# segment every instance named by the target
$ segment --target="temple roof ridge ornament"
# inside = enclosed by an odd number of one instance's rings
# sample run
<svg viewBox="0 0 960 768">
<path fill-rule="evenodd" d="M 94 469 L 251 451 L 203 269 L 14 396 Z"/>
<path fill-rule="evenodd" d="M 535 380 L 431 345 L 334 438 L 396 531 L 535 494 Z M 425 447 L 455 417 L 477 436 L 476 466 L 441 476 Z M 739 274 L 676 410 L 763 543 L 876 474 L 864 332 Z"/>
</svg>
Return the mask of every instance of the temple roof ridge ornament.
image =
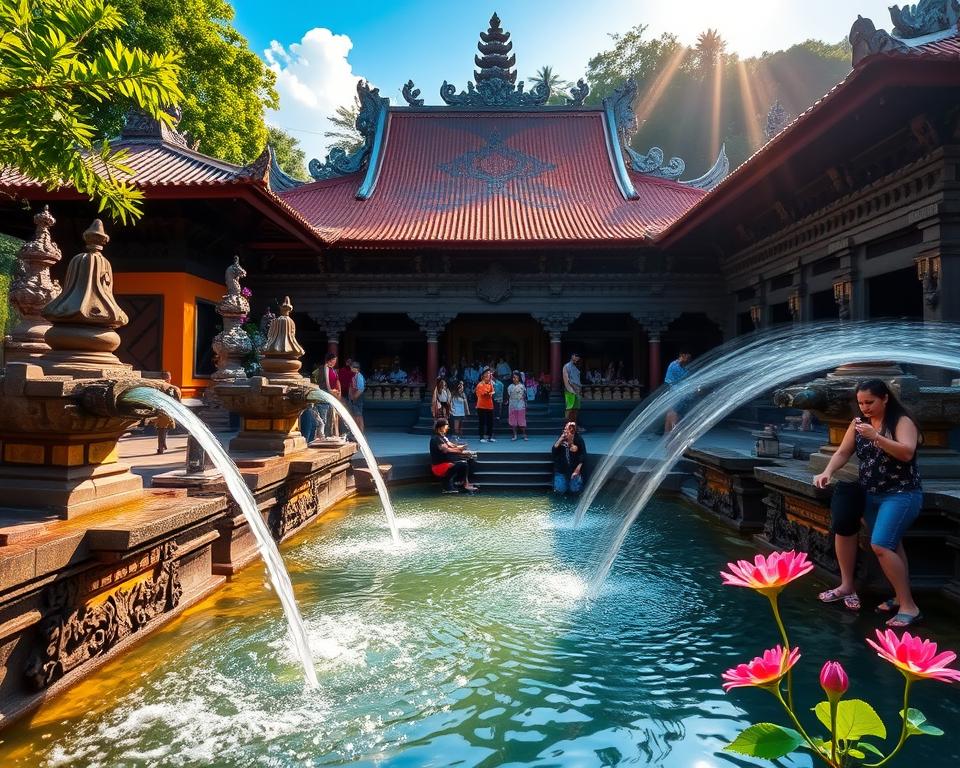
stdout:
<svg viewBox="0 0 960 768">
<path fill-rule="evenodd" d="M 306 183 L 287 174 L 280 166 L 277 160 L 276 152 L 271 145 L 267 144 L 261 157 L 265 155 L 268 162 L 268 166 L 266 174 L 266 179 L 270 190 L 276 193 L 281 193 L 300 186 Z"/>
<path fill-rule="evenodd" d="M 510 40 L 510 33 L 502 29 L 498 15 L 494 13 L 489 22 L 488 31 L 480 33 L 480 41 L 477 45 L 480 55 L 475 55 L 474 60 L 478 70 L 473 73 L 478 86 L 485 80 L 498 79 L 503 80 L 513 85 L 516 81 L 517 74 L 514 68 L 516 61 L 516 56 L 512 52 L 513 44 Z"/>
<path fill-rule="evenodd" d="M 960 2 L 956 0 L 919 0 L 918 4 L 900 6 L 894 5 L 889 8 L 890 17 L 893 24 L 893 35 L 903 40 L 956 31 L 960 17 Z"/>
<path fill-rule="evenodd" d="M 182 116 L 182 111 L 179 106 L 173 106 L 163 110 L 171 117 L 172 125 L 169 125 L 138 108 L 132 108 L 126 113 L 123 126 L 120 132 L 120 140 L 152 140 L 161 141 L 193 149 L 187 135 L 177 129 Z"/>
<path fill-rule="evenodd" d="M 910 52 L 910 47 L 900 39 L 892 36 L 885 30 L 876 28 L 872 20 L 858 15 L 857 20 L 853 23 L 849 36 L 852 52 L 852 66 L 856 67 L 867 58 L 880 53 L 893 53 L 902 54 Z"/>
<path fill-rule="evenodd" d="M 705 174 L 692 180 L 680 181 L 683 185 L 707 191 L 710 191 L 726 178 L 730 170 L 730 164 L 729 159 L 725 151 L 725 144 L 722 144 L 716 160 L 714 164 Z"/>
<path fill-rule="evenodd" d="M 360 104 L 360 108 L 356 122 L 356 128 L 363 139 L 363 144 L 356 151 L 349 153 L 341 147 L 333 147 L 322 164 L 316 157 L 310 161 L 308 169 L 312 178 L 316 180 L 332 179 L 356 173 L 362 169 L 370 157 L 372 148 L 378 135 L 382 135 L 385 128 L 389 105 L 389 100 L 380 96 L 378 88 L 373 88 L 362 79 L 357 82 L 357 92 Z"/>
<path fill-rule="evenodd" d="M 637 83 L 632 79 L 627 81 L 603 101 L 610 134 L 612 157 L 620 186 L 626 199 L 636 199 L 637 194 L 626 172 L 627 167 L 634 172 L 678 182 L 686 167 L 685 161 L 678 157 L 673 157 L 665 163 L 665 154 L 660 147 L 652 147 L 645 155 L 632 148 L 631 141 L 639 126 L 633 106 L 637 93 Z M 729 172 L 729 161 L 723 145 L 713 167 L 700 177 L 681 183 L 691 187 L 708 190 L 720 183 Z"/>
<path fill-rule="evenodd" d="M 764 130 L 765 139 L 769 141 L 782 131 L 790 121 L 790 116 L 778 97 L 771 106 L 766 118 L 766 122 Z"/>
</svg>

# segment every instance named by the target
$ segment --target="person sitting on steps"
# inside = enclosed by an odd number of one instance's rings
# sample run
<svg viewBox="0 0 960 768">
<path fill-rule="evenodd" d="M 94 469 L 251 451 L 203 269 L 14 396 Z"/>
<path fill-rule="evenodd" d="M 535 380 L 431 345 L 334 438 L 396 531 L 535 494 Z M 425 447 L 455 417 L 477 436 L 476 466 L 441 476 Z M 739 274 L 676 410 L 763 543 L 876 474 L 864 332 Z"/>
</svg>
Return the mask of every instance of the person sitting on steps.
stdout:
<svg viewBox="0 0 960 768">
<path fill-rule="evenodd" d="M 586 447 L 583 438 L 579 435 L 576 423 L 571 421 L 564 426 L 562 433 L 552 447 L 552 455 L 554 466 L 554 491 L 558 493 L 568 493 L 579 494 L 582 490 L 584 485 L 583 472 L 584 463 L 586 458 Z"/>
<path fill-rule="evenodd" d="M 435 423 L 429 447 L 432 473 L 443 481 L 443 493 L 458 493 L 457 484 L 461 484 L 465 491 L 476 491 L 480 488 L 469 481 L 469 472 L 475 468 L 475 453 L 469 450 L 466 445 L 458 445 L 446 437 L 449 426 L 447 418 L 438 418 Z"/>
</svg>

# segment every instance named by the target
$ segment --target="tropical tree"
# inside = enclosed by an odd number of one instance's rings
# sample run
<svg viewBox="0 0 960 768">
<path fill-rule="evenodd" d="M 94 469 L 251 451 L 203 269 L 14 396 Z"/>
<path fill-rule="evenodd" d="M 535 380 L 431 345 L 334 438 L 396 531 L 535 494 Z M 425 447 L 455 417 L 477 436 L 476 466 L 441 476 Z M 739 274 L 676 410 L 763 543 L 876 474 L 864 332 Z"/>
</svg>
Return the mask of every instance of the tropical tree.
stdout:
<svg viewBox="0 0 960 768">
<path fill-rule="evenodd" d="M 646 25 L 640 24 L 621 34 L 611 34 L 612 48 L 593 56 L 588 62 L 587 77 L 591 90 L 587 100 L 591 103 L 598 103 L 629 79 L 635 80 L 642 89 L 644 83 L 652 79 L 683 47 L 675 35 L 666 33 L 655 39 L 645 39 Z"/>
<path fill-rule="evenodd" d="M 177 84 L 178 54 L 147 51 L 126 45 L 117 34 L 124 24 L 120 12 L 104 0 L 0 0 L 0 166 L 11 166 L 52 189 L 66 183 L 99 202 L 99 207 L 123 221 L 139 216 L 141 193 L 120 175 L 128 170 L 124 165 L 125 153 L 112 151 L 108 143 L 100 137 L 95 121 L 98 106 L 106 104 L 135 105 L 161 121 L 170 122 L 170 116 L 163 110 L 184 96 Z"/>
<path fill-rule="evenodd" d="M 699 70 L 702 75 L 711 75 L 722 62 L 726 47 L 726 43 L 717 30 L 710 28 L 698 36 L 695 48 L 696 58 Z"/>
<path fill-rule="evenodd" d="M 268 126 L 267 130 L 269 143 L 275 155 L 277 163 L 284 172 L 296 179 L 304 180 L 308 178 L 305 164 L 306 156 L 297 139 L 276 126 Z"/>
<path fill-rule="evenodd" d="M 232 25 L 235 10 L 227 0 L 113 0 L 126 22 L 121 31 L 121 40 L 149 52 L 182 51 L 179 84 L 184 94 L 179 104 L 182 112 L 179 129 L 188 134 L 201 152 L 238 164 L 250 162 L 261 153 L 267 141 L 267 128 L 264 118 L 265 109 L 276 109 L 278 105 L 274 74 L 250 48 L 248 42 Z M 123 116 L 112 113 L 101 126 L 107 135 L 114 135 Z"/>
<path fill-rule="evenodd" d="M 333 116 L 328 119 L 335 129 L 323 132 L 326 138 L 333 139 L 330 147 L 340 147 L 349 154 L 359 150 L 363 146 L 364 140 L 356 127 L 356 122 L 359 116 L 360 110 L 359 98 L 355 97 L 351 105 L 342 105 L 337 107 Z"/>
<path fill-rule="evenodd" d="M 566 96 L 565 91 L 570 88 L 570 83 L 556 74 L 552 66 L 546 65 L 536 71 L 535 75 L 528 79 L 532 87 L 538 87 L 542 84 L 549 86 L 551 95 L 547 103 L 550 104 L 564 104 L 566 100 Z"/>
</svg>

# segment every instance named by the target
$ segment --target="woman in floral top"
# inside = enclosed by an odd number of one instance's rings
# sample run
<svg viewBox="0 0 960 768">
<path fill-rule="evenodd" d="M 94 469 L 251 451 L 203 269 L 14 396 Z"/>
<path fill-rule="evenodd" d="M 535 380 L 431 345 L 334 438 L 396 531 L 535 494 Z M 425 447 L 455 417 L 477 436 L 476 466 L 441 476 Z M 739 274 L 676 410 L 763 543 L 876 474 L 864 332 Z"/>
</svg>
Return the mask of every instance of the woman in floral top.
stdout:
<svg viewBox="0 0 960 768">
<path fill-rule="evenodd" d="M 825 488 L 834 474 L 855 453 L 859 461 L 859 484 L 865 495 L 863 515 L 871 530 L 871 544 L 885 575 L 895 591 L 895 596 L 878 606 L 878 612 L 896 612 L 886 625 L 900 629 L 915 623 L 922 617 L 910 590 L 907 558 L 902 543 L 902 536 L 918 516 L 922 503 L 922 492 L 916 458 L 919 434 L 915 421 L 882 380 L 874 379 L 859 384 L 856 390 L 857 403 L 863 416 L 851 423 L 838 449 L 823 472 L 814 478 L 814 486 Z M 854 530 L 851 535 L 836 535 L 835 545 L 842 576 L 842 585 L 819 595 L 822 602 L 841 600 L 852 610 L 860 607 L 853 588 L 853 577 L 857 548 L 857 534 Z"/>
</svg>

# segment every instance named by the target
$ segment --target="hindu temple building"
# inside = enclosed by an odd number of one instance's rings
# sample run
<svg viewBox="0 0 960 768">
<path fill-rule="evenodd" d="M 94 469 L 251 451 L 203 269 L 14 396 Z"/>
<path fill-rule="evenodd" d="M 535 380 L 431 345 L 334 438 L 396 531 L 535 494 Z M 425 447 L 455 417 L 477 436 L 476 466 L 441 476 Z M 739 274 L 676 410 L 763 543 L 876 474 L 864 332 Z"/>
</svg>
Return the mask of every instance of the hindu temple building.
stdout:
<svg viewBox="0 0 960 768">
<path fill-rule="evenodd" d="M 680 158 L 667 159 L 657 146 L 641 155 L 634 148 L 636 85 L 629 82 L 598 106 L 584 104 L 589 89 L 582 81 L 556 106 L 546 85 L 527 90 L 516 78 L 514 44 L 495 15 L 479 41 L 473 80 L 462 90 L 444 81 L 438 106 L 427 105 L 413 82 L 402 87 L 405 105 L 393 105 L 365 82 L 358 84 L 360 149 L 350 154 L 338 149 L 310 164 L 311 183 L 298 182 L 280 171 L 269 148 L 250 166 L 239 167 L 198 153 L 177 130 L 142 117 L 130 119 L 114 146 L 127 149 L 135 183 L 146 193 L 145 216 L 135 227 L 114 227 L 112 250 L 118 300 L 130 317 L 119 355 L 142 370 L 169 370 L 188 396 L 204 390 L 214 369 L 210 351 L 224 267 L 238 254 L 253 290 L 254 317 L 290 295 L 309 365 L 331 348 L 360 357 L 368 370 L 399 359 L 431 381 L 439 365 L 501 356 L 528 372 L 550 371 L 556 387 L 561 362 L 576 349 L 591 369 L 617 364 L 639 385 L 618 392 L 617 398 L 636 398 L 661 381 L 663 367 L 683 345 L 698 353 L 736 334 L 778 323 L 895 316 L 960 320 L 960 108 L 960 39 L 954 5 L 944 0 L 941 13 L 895 10 L 892 35 L 859 18 L 851 30 L 852 68 L 847 78 L 779 132 L 732 174 L 723 150 L 712 168 L 689 174 Z M 8 233 L 28 236 L 31 220 L 19 201 L 50 205 L 58 222 L 53 234 L 65 252 L 75 250 L 95 208 L 72 188 L 48 191 L 10 168 L 0 174 L 2 226 Z"/>
</svg>

